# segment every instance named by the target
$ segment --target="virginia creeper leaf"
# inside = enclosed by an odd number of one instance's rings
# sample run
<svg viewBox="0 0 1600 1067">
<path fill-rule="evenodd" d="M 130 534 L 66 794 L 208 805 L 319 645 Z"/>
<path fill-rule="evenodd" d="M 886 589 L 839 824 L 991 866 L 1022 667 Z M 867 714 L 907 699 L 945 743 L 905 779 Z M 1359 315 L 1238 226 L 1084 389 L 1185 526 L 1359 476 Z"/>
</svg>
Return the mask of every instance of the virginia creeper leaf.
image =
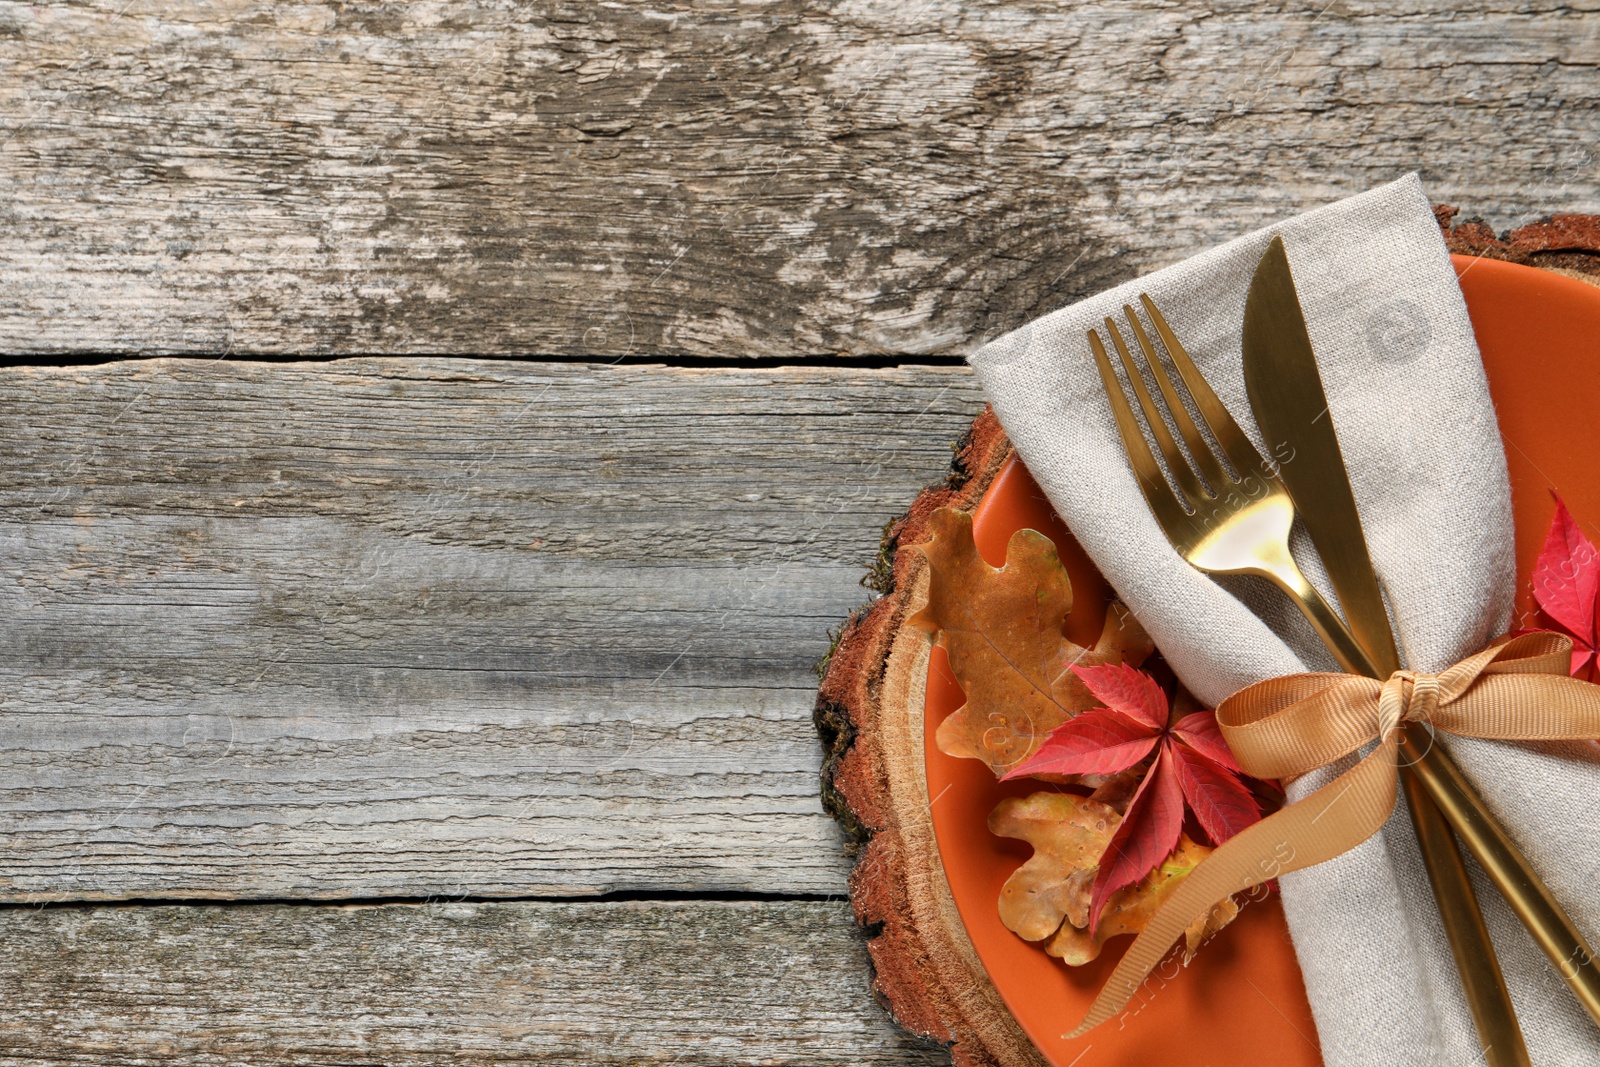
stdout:
<svg viewBox="0 0 1600 1067">
<path fill-rule="evenodd" d="M 1031 758 L 1003 776 L 1002 780 L 1045 774 L 1111 774 L 1128 769 L 1149 755 L 1159 740 L 1159 730 L 1102 709 L 1082 713 L 1054 730 Z"/>
<path fill-rule="evenodd" d="M 1201 827 L 1219 843 L 1259 817 L 1259 808 L 1209 711 L 1200 711 L 1181 687 L 1171 702 L 1159 682 L 1135 668 L 1152 651 L 1151 642 L 1125 608 L 1113 604 L 1095 648 L 1087 649 L 1063 637 L 1063 624 L 1072 607 L 1072 589 L 1049 538 L 1026 529 L 1011 536 L 1004 567 L 991 567 L 976 550 L 970 514 L 944 508 L 931 516 L 932 538 L 919 547 L 929 564 L 928 604 L 911 619 L 944 648 L 968 702 L 937 727 L 937 744 L 946 754 L 981 759 L 1001 778 L 1034 776 L 1095 787 L 1093 798 L 1055 791 L 1002 802 L 990 817 L 991 832 L 1030 841 L 1036 852 L 1007 882 L 1000 899 L 1001 918 L 1009 928 L 1073 965 L 1095 958 L 1107 937 L 1142 930 L 1155 910 L 1211 849 L 1182 834 L 1186 800 Z M 1186 932 L 1189 952 L 1237 913 L 1232 899 L 1221 903 Z"/>
<path fill-rule="evenodd" d="M 1141 879 L 1155 868 L 1175 847 L 1181 834 L 1184 806 L 1182 789 L 1167 744 L 1159 753 L 1144 781 L 1134 796 L 1103 857 L 1092 888 L 1088 929 L 1095 930 L 1101 912 L 1114 892 Z"/>
<path fill-rule="evenodd" d="M 1168 702 L 1166 695 L 1151 676 L 1126 663 L 1097 666 L 1074 666 L 1073 671 L 1106 709 L 1123 714 L 1132 721 L 1145 723 L 1157 731 L 1167 726 Z"/>
<path fill-rule="evenodd" d="M 1533 588 L 1535 599 L 1542 611 L 1574 639 L 1571 672 L 1574 676 L 1586 676 L 1596 655 L 1597 637 L 1597 603 L 1600 599 L 1600 553 L 1582 532 L 1558 494 L 1555 514 L 1533 576 Z"/>
<path fill-rule="evenodd" d="M 1238 764 L 1216 722 L 1214 710 L 1193 713 L 1182 718 L 1172 728 L 1172 733 L 1190 747 L 1235 774 L 1244 774 L 1243 770 Z"/>
<path fill-rule="evenodd" d="M 1220 845 L 1240 831 L 1260 820 L 1261 815 L 1254 797 L 1237 777 L 1196 750 L 1185 745 L 1168 742 L 1166 754 L 1170 757 L 1185 800 L 1214 845 Z"/>
</svg>

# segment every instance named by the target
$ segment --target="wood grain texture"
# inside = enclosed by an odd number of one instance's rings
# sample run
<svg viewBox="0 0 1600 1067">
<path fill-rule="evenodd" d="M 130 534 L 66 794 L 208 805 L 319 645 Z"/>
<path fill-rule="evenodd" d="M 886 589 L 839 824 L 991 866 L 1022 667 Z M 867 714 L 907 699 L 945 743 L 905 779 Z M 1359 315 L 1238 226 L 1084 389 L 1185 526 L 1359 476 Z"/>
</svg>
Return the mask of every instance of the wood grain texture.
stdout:
<svg viewBox="0 0 1600 1067">
<path fill-rule="evenodd" d="M 238 1064 L 321 1065 L 541 1064 L 556 1067 L 653 1064 L 668 1067 L 935 1065 L 950 1062 L 943 1052 L 898 1031 L 867 994 L 866 957 L 843 902 L 441 903 L 371 907 L 222 906 L 5 909 L 0 916 L 7 965 L 0 969 L 0 1064 L 45 1067 L 231 1067 Z"/>
<path fill-rule="evenodd" d="M 267 3 L 248 0 L 89 0 L 70 4 L 0 4 L 0 187 L 0 351 L 42 353 L 398 353 L 755 356 L 963 351 L 1050 308 L 1285 215 L 1420 168 L 1435 199 L 1463 204 L 1505 226 L 1600 204 L 1600 10 L 1587 2 L 1271 4 L 1253 0 L 1130 0 L 1084 5 L 1045 0 L 891 0 L 578 4 L 565 2 Z"/>
<path fill-rule="evenodd" d="M 966 370 L 679 370 L 390 359 L 282 366 L 154 359 L 92 368 L 0 371 L 0 825 L 0 900 L 584 895 L 617 890 L 842 892 L 848 863 L 818 796 L 819 749 L 810 719 L 817 662 L 834 627 L 867 596 L 858 580 L 875 562 L 881 524 L 949 461 L 950 445 L 981 405 Z"/>
</svg>

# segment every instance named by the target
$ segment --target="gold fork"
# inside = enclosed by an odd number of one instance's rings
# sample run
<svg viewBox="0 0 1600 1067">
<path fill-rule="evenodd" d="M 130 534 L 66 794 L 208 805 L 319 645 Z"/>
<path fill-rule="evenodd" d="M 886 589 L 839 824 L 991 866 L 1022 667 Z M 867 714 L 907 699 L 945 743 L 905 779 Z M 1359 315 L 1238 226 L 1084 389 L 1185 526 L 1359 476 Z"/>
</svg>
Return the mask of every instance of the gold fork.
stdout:
<svg viewBox="0 0 1600 1067">
<path fill-rule="evenodd" d="M 1266 462 L 1210 388 L 1148 295 L 1139 298 L 1213 439 L 1233 470 L 1230 474 L 1193 422 L 1132 307 L 1123 309 L 1150 373 L 1193 462 L 1186 459 L 1157 407 L 1115 321 L 1104 320 L 1132 390 L 1173 481 L 1169 484 L 1155 459 L 1096 331 L 1087 334 L 1130 464 L 1153 515 L 1176 550 L 1196 568 L 1211 574 L 1253 574 L 1270 580 L 1291 598 L 1347 672 L 1382 676 L 1336 612 L 1303 575 L 1288 549 L 1295 508 L 1273 465 Z M 1444 753 L 1417 746 L 1408 729 L 1403 742 L 1410 764 L 1402 770 L 1413 824 L 1490 1067 L 1518 1067 L 1529 1063 L 1511 1000 L 1475 896 L 1445 816 L 1424 793 L 1468 788 L 1458 771 L 1452 777 L 1435 769 Z M 1567 919 L 1570 936 L 1559 939 L 1568 950 L 1588 949 Z M 1501 830 L 1496 845 L 1515 850 Z M 1452 796 L 1458 812 L 1465 802 Z M 1519 870 L 1532 875 L 1524 859 Z"/>
<path fill-rule="evenodd" d="M 1289 494 L 1275 473 L 1234 421 L 1173 336 L 1169 351 L 1201 416 L 1236 473 L 1230 476 L 1210 449 L 1179 398 L 1132 307 L 1123 308 L 1156 383 L 1195 463 L 1192 467 L 1180 451 L 1134 363 L 1115 323 L 1109 317 L 1104 320 L 1141 408 L 1177 486 L 1176 494 L 1164 479 L 1113 371 L 1098 333 L 1090 330 L 1089 337 L 1127 454 L 1149 506 L 1174 548 L 1195 567 L 1210 574 L 1252 574 L 1268 579 L 1291 598 L 1341 664 L 1360 665 L 1368 658 L 1333 608 L 1306 579 L 1289 552 L 1289 534 L 1296 513 Z M 1165 344 L 1170 332 L 1149 296 L 1140 296 Z"/>
</svg>

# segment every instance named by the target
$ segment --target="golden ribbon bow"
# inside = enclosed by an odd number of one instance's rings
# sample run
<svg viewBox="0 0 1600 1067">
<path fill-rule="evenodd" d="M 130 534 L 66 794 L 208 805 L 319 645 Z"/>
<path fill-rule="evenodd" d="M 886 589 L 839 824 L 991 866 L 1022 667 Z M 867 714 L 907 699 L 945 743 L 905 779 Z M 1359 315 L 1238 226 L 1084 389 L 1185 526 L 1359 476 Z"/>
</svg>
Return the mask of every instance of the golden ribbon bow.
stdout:
<svg viewBox="0 0 1600 1067">
<path fill-rule="evenodd" d="M 1245 772 L 1260 778 L 1292 778 L 1324 766 L 1376 740 L 1379 744 L 1353 767 L 1328 784 L 1232 837 L 1195 867 L 1130 946 L 1071 1037 L 1079 1036 L 1120 1012 L 1184 931 L 1221 900 L 1282 874 L 1309 867 L 1349 851 L 1377 832 L 1392 814 L 1398 791 L 1400 723 L 1411 720 L 1430 723 L 1433 729 L 1469 737 L 1508 740 L 1572 740 L 1600 738 L 1600 686 L 1570 678 L 1571 640 L 1560 633 L 1534 632 L 1501 640 L 1437 675 L 1401 670 L 1383 682 L 1358 675 L 1311 673 L 1272 679 L 1247 687 L 1224 700 L 1215 712 L 1221 730 Z"/>
</svg>

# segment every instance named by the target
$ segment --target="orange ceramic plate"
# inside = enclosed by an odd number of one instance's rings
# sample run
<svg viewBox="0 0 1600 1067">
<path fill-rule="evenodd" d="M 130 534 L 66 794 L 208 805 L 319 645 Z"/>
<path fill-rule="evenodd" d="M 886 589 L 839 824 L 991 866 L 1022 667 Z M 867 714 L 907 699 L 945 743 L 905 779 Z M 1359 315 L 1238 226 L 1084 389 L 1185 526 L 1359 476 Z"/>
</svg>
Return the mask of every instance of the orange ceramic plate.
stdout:
<svg viewBox="0 0 1600 1067">
<path fill-rule="evenodd" d="M 1126 1016 L 1074 1041 L 1065 1040 L 1130 939 L 1113 943 L 1095 964 L 1071 970 L 1002 927 L 995 906 L 1003 882 L 1031 853 L 1026 844 L 989 835 L 985 820 L 1000 797 L 1032 793 L 1037 785 L 996 783 L 982 762 L 946 757 L 934 745 L 935 728 L 963 699 L 941 651 L 936 649 L 928 673 L 925 753 L 933 820 L 946 873 L 963 921 L 986 968 L 1017 1019 L 1055 1067 L 1107 1067 L 1111 1065 L 1315 1067 L 1321 1062 L 1315 1029 L 1277 896 L 1251 900 L 1231 926 L 1204 947 L 1190 967 L 1156 978 Z M 1550 490 L 1558 489 L 1590 536 L 1600 539 L 1600 348 L 1600 288 L 1547 272 L 1493 261 L 1454 257 L 1494 396 L 1512 479 L 1522 624 L 1532 622 L 1528 577 L 1554 511 Z M 1072 639 L 1090 645 L 1099 632 L 1109 590 L 1015 459 L 1001 473 L 976 510 L 975 529 L 979 550 L 996 567 L 1012 532 L 1026 526 L 1053 537 L 1073 581 L 1077 601 L 1065 628 Z"/>
</svg>

